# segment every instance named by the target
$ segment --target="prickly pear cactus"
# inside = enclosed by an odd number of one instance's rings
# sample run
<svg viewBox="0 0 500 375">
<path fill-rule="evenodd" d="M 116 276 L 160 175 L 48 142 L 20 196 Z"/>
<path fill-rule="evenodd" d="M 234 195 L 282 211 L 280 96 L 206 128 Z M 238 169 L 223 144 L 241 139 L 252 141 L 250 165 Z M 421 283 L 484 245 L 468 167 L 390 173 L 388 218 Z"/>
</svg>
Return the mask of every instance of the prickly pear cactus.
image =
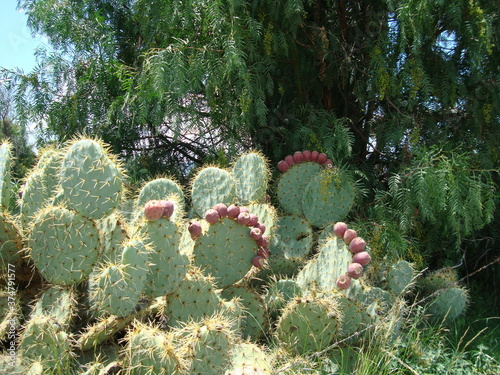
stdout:
<svg viewBox="0 0 500 375">
<path fill-rule="evenodd" d="M 173 332 L 177 339 L 183 343 L 180 350 L 185 353 L 184 357 L 188 362 L 188 373 L 191 374 L 217 375 L 223 373 L 229 364 L 230 356 L 230 351 L 236 339 L 235 333 L 232 329 L 232 322 L 226 317 L 222 315 L 216 315 L 198 322 L 189 323 L 185 327 Z"/>
<path fill-rule="evenodd" d="M 130 329 L 126 337 L 127 345 L 125 349 L 125 374 L 130 375 L 147 375 L 151 374 L 168 375 L 175 375 L 184 373 L 185 364 L 182 358 L 178 355 L 179 351 L 172 345 L 173 341 L 173 334 L 168 334 L 158 328 L 136 322 L 131 330 Z"/>
<path fill-rule="evenodd" d="M 246 225 L 239 224 L 236 220 L 227 217 L 218 220 L 214 223 L 208 226 L 208 230 L 195 240 L 195 244 L 193 253 L 195 265 L 214 278 L 219 288 L 224 288 L 230 286 L 243 278 L 252 268 L 252 261 L 257 255 L 259 249 L 259 245 L 250 235 L 251 228 Z"/>
<path fill-rule="evenodd" d="M 61 185 L 64 193 L 64 197 L 68 202 L 68 206 L 87 218 L 94 219 L 100 219 L 112 213 L 119 205 L 122 198 L 123 186 L 123 176 L 119 166 L 112 156 L 110 156 L 103 145 L 96 141 L 88 139 L 79 139 L 72 143 L 65 152 L 61 168 Z"/>
<path fill-rule="evenodd" d="M 300 354 L 316 352 L 326 348 L 338 335 L 341 325 L 342 314 L 336 301 L 331 299 L 319 299 L 312 297 L 307 297 L 303 298 L 296 298 L 287 304 L 277 324 L 276 333 L 277 339 L 289 349 Z"/>
<path fill-rule="evenodd" d="M 50 206 L 38 213 L 32 225 L 29 235 L 29 245 L 31 258 L 38 270 L 47 281 L 57 284 L 75 284 L 85 279 L 91 272 L 98 258 L 100 247 L 98 231 L 94 222 L 75 212 L 59 206 L 54 207 Z"/>
<path fill-rule="evenodd" d="M 219 203 L 223 203 L 229 205 L 236 200 L 236 183 L 233 176 L 230 171 L 215 167 L 208 167 L 201 170 L 195 177 L 192 183 L 192 190 L 191 195 L 193 207 L 195 211 L 200 217 L 204 216 L 206 211 Z"/>
<path fill-rule="evenodd" d="M 243 205 L 247 205 L 256 202 L 260 202 L 264 200 L 267 192 L 268 184 L 268 179 L 270 174 L 264 156 L 256 152 L 252 152 L 241 156 L 240 156 L 233 165 L 232 172 L 236 185 L 236 192 L 239 203 Z"/>
<path fill-rule="evenodd" d="M 415 272 L 411 264 L 404 260 L 400 260 L 395 264 L 392 267 L 389 271 L 387 277 L 387 289 L 394 293 L 395 295 L 399 295 L 406 291 L 408 291 L 411 286 Z"/>
<path fill-rule="evenodd" d="M 457 287 L 453 287 L 443 291 L 436 296 L 429 305 L 428 310 L 433 320 L 438 321 L 444 321 L 448 323 L 454 320 L 465 312 L 469 299 L 468 292 L 463 288 Z"/>
<path fill-rule="evenodd" d="M 304 190 L 302 198 L 302 209 L 305 217 L 314 227 L 323 227 L 329 223 L 343 220 L 346 217 L 354 203 L 355 195 L 355 186 L 346 173 L 335 168 L 325 169 L 311 179 Z"/>
<path fill-rule="evenodd" d="M 0 146 L 0 209 L 7 210 L 9 206 L 10 201 L 11 189 L 11 169 L 12 155 L 11 151 L 12 145 L 8 142 L 4 141 Z"/>
</svg>

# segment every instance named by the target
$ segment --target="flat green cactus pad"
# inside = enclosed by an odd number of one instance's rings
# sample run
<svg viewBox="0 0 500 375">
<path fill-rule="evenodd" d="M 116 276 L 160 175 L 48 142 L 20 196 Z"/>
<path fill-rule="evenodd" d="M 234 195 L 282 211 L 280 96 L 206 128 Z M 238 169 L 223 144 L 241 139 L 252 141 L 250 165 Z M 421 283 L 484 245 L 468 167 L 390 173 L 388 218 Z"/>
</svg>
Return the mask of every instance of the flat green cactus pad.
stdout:
<svg viewBox="0 0 500 375">
<path fill-rule="evenodd" d="M 295 352 L 302 354 L 320 351 L 328 346 L 337 337 L 340 326 L 340 313 L 334 300 L 326 299 L 320 299 L 312 298 L 297 298 L 291 301 L 285 308 L 282 315 L 277 324 L 276 333 L 277 339 Z"/>
<path fill-rule="evenodd" d="M 29 237 L 29 246 L 31 250 L 31 257 L 38 270 L 47 281 L 57 284 L 74 284 L 80 282 L 90 274 L 94 265 L 98 259 L 100 246 L 98 231 L 94 222 L 75 212 L 62 207 L 57 206 L 47 208 L 39 213 L 34 220 Z"/>
<path fill-rule="evenodd" d="M 347 216 L 354 202 L 355 196 L 354 184 L 345 174 L 335 169 L 323 169 L 321 173 L 315 176 L 310 180 L 305 189 L 302 198 L 302 209 L 307 220 L 315 227 L 322 227 L 330 223 L 341 221 Z"/>
<path fill-rule="evenodd" d="M 72 144 L 67 151 L 64 157 L 61 169 L 61 184 L 64 191 L 64 196 L 68 201 L 68 205 L 84 216 L 93 219 L 99 219 L 109 214 L 119 206 L 122 195 L 123 188 L 122 181 L 122 174 L 116 163 L 108 156 L 104 148 L 98 142 L 86 139 L 82 139 Z"/>
<path fill-rule="evenodd" d="M 128 333 L 125 359 L 126 375 L 148 375 L 152 374 L 167 375 L 175 375 L 183 373 L 181 364 L 182 360 L 177 354 L 173 344 L 173 340 L 172 336 L 157 328 L 149 326 L 136 322 L 133 330 Z"/>
<path fill-rule="evenodd" d="M 428 308 L 429 313 L 432 314 L 432 318 L 437 321 L 443 321 L 450 322 L 454 320 L 459 316 L 464 313 L 467 307 L 469 297 L 467 292 L 465 289 L 458 287 L 452 287 L 445 290 L 440 293 L 433 299 Z"/>
<path fill-rule="evenodd" d="M 234 165 L 232 171 L 236 184 L 238 200 L 240 204 L 245 205 L 255 202 L 260 202 L 265 198 L 268 182 L 269 173 L 266 160 L 263 156 L 255 152 L 250 153 L 239 156 Z"/>
<path fill-rule="evenodd" d="M 185 200 L 182 188 L 178 183 L 171 179 L 167 178 L 159 178 L 148 182 L 142 187 L 136 200 L 136 206 L 140 211 L 148 201 L 155 200 L 166 200 L 175 195 L 175 200 L 181 207 L 181 211 L 185 211 Z"/>
<path fill-rule="evenodd" d="M 277 196 L 280 204 L 283 209 L 290 214 L 301 215 L 303 214 L 303 209 L 302 200 L 304 191 L 307 185 L 314 177 L 320 173 L 322 169 L 321 165 L 314 162 L 303 162 L 305 163 L 295 164 L 286 172 L 282 175 L 278 183 L 277 190 Z"/>
<path fill-rule="evenodd" d="M 192 184 L 192 190 L 191 194 L 193 207 L 196 213 L 201 217 L 203 217 L 206 211 L 219 203 L 230 204 L 236 200 L 236 185 L 233 177 L 231 173 L 225 170 L 215 167 L 208 167 L 201 170 L 196 176 Z"/>
<path fill-rule="evenodd" d="M 242 279 L 252 267 L 252 260 L 256 255 L 258 250 L 258 246 L 254 240 L 249 236 L 250 227 L 240 225 L 234 220 L 225 218 L 210 226 L 208 230 L 201 236 L 196 241 L 193 253 L 195 265 L 201 269 L 204 273 L 213 276 L 219 288 L 224 288 L 229 286 Z"/>
</svg>

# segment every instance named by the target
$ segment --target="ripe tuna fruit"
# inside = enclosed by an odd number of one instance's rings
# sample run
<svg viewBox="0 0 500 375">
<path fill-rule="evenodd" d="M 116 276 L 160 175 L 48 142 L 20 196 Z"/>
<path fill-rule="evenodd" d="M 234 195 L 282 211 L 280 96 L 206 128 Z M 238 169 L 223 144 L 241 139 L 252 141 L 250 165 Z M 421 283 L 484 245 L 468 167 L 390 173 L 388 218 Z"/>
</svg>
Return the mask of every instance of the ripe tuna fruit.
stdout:
<svg viewBox="0 0 500 375">
<path fill-rule="evenodd" d="M 361 251 L 353 255 L 352 260 L 354 263 L 358 263 L 362 265 L 362 266 L 366 265 L 371 261 L 371 257 L 367 251 Z"/>
<path fill-rule="evenodd" d="M 304 156 L 302 152 L 300 151 L 296 151 L 293 156 L 295 163 L 299 164 L 303 162 L 304 162 Z"/>
<path fill-rule="evenodd" d="M 162 200 L 158 203 L 163 207 L 163 212 L 162 217 L 166 218 L 170 218 L 173 214 L 175 206 L 173 201 Z"/>
<path fill-rule="evenodd" d="M 258 220 L 259 220 L 257 215 L 253 214 L 249 214 L 249 221 L 248 225 L 251 226 L 256 226 L 258 224 Z"/>
<path fill-rule="evenodd" d="M 302 153 L 305 161 L 311 161 L 311 152 L 308 150 L 304 150 Z"/>
<path fill-rule="evenodd" d="M 353 263 L 348 266 L 347 273 L 350 278 L 356 279 L 360 277 L 362 275 L 363 271 L 363 267 L 361 264 L 357 263 Z"/>
<path fill-rule="evenodd" d="M 260 229 L 258 228 L 252 228 L 250 231 L 250 237 L 256 241 L 257 241 L 262 238 L 262 233 Z"/>
<path fill-rule="evenodd" d="M 236 220 L 238 224 L 246 226 L 249 222 L 250 220 L 250 216 L 248 212 L 240 212 L 240 213 L 237 218 L 237 220 Z"/>
<path fill-rule="evenodd" d="M 351 284 L 351 280 L 349 276 L 345 275 L 341 275 L 337 280 L 336 282 L 337 286 L 338 287 L 343 290 L 347 289 L 349 288 Z"/>
<path fill-rule="evenodd" d="M 160 202 L 156 200 L 153 200 L 146 203 L 144 209 L 143 214 L 144 212 L 144 217 L 149 221 L 155 221 L 159 219 L 163 216 L 164 210 L 164 209 Z"/>
<path fill-rule="evenodd" d="M 220 218 L 219 213 L 214 209 L 210 209 L 206 211 L 205 216 L 205 220 L 210 224 L 215 224 Z"/>
<path fill-rule="evenodd" d="M 285 161 L 291 166 L 295 164 L 296 164 L 296 163 L 292 155 L 288 155 L 285 157 Z"/>
<path fill-rule="evenodd" d="M 256 255 L 252 260 L 252 265 L 258 268 L 262 268 L 265 264 L 265 258 L 259 255 Z"/>
<path fill-rule="evenodd" d="M 194 240 L 202 235 L 202 227 L 200 223 L 196 221 L 193 222 L 192 221 L 188 227 L 188 230 L 190 234 L 192 239 Z"/>
<path fill-rule="evenodd" d="M 355 230 L 351 229 L 347 229 L 344 233 L 343 239 L 346 244 L 350 244 L 350 243 L 353 239 L 357 237 L 357 233 Z"/>
<path fill-rule="evenodd" d="M 344 237 L 344 234 L 348 228 L 347 224 L 343 222 L 339 222 L 335 223 L 333 230 L 336 235 L 342 238 Z"/>
<path fill-rule="evenodd" d="M 349 244 L 349 248 L 352 253 L 357 253 L 364 250 L 366 245 L 366 244 L 365 240 L 360 237 L 355 237 Z"/>
<path fill-rule="evenodd" d="M 327 159 L 322 165 L 326 168 L 333 168 L 333 161 L 331 159 Z"/>
<path fill-rule="evenodd" d="M 311 153 L 310 160 L 314 162 L 316 162 L 318 158 L 319 154 L 319 152 L 317 151 L 312 151 Z"/>
<path fill-rule="evenodd" d="M 317 163 L 322 164 L 326 162 L 328 158 L 326 154 L 322 153 L 321 152 L 318 156 L 317 161 L 316 159 Z"/>
<path fill-rule="evenodd" d="M 227 209 L 227 213 L 228 217 L 232 219 L 236 219 L 240 213 L 240 207 L 236 205 L 230 205 Z"/>
<path fill-rule="evenodd" d="M 223 203 L 218 203 L 213 207 L 218 213 L 220 218 L 224 218 L 228 216 L 228 207 Z"/>
<path fill-rule="evenodd" d="M 281 160 L 277 165 L 278 170 L 283 173 L 285 173 L 290 167 L 290 166 L 288 162 L 284 160 Z"/>
</svg>

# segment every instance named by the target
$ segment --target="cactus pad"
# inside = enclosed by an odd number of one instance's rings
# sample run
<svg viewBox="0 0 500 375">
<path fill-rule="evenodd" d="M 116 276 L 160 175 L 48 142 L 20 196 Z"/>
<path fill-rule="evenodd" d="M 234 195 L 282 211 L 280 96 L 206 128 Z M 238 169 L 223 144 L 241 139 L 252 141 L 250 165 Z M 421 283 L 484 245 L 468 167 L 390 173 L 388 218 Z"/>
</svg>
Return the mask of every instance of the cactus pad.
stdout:
<svg viewBox="0 0 500 375">
<path fill-rule="evenodd" d="M 61 184 L 64 192 L 64 196 L 68 201 L 68 205 L 84 216 L 93 219 L 99 219 L 109 214 L 119 206 L 122 195 L 123 188 L 122 181 L 122 174 L 118 166 L 108 155 L 102 145 L 95 141 L 87 139 L 82 139 L 72 143 L 66 152 L 62 163 L 61 172 Z"/>
<path fill-rule="evenodd" d="M 91 273 L 92 269 L 98 258 L 100 246 L 98 232 L 94 222 L 75 212 L 62 207 L 57 206 L 47 208 L 39 213 L 34 220 L 29 237 L 29 245 L 31 252 L 31 257 L 37 268 L 45 279 L 52 283 L 59 284 L 72 284 L 80 282 Z"/>
</svg>

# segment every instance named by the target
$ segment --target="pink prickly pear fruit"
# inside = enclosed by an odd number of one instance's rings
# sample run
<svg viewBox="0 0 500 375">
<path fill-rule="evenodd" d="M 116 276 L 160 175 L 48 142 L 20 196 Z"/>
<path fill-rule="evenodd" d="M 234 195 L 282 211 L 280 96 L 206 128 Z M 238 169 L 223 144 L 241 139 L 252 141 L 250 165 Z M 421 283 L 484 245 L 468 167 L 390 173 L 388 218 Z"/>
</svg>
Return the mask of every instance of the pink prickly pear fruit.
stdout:
<svg viewBox="0 0 500 375">
<path fill-rule="evenodd" d="M 240 212 L 236 220 L 238 224 L 246 226 L 249 222 L 250 220 L 250 216 L 248 212 Z"/>
<path fill-rule="evenodd" d="M 295 164 L 296 164 L 296 163 L 292 155 L 288 155 L 285 157 L 285 161 L 291 166 Z"/>
<path fill-rule="evenodd" d="M 250 230 L 250 236 L 253 240 L 257 241 L 262 238 L 262 233 L 259 228 L 255 228 L 255 227 Z"/>
<path fill-rule="evenodd" d="M 317 151 L 313 151 L 311 152 L 311 156 L 310 158 L 312 162 L 316 162 L 318 158 L 319 154 L 319 152 Z"/>
<path fill-rule="evenodd" d="M 277 165 L 278 170 L 283 173 L 285 173 L 290 167 L 289 163 L 287 161 L 283 160 L 281 160 Z"/>
<path fill-rule="evenodd" d="M 257 254 L 259 256 L 263 257 L 264 259 L 268 259 L 270 255 L 270 250 L 264 247 L 259 247 Z"/>
<path fill-rule="evenodd" d="M 193 223 L 192 221 L 188 227 L 188 230 L 190 234 L 192 239 L 194 240 L 202 235 L 202 227 L 200 223 L 196 221 L 193 221 Z"/>
<path fill-rule="evenodd" d="M 317 160 L 316 160 L 318 164 L 322 164 L 326 162 L 328 158 L 326 154 L 322 153 L 321 152 L 318 156 Z"/>
<path fill-rule="evenodd" d="M 330 169 L 333 168 L 333 161 L 331 159 L 327 159 L 322 165 L 326 168 Z"/>
<path fill-rule="evenodd" d="M 210 224 L 215 224 L 220 218 L 219 213 L 214 209 L 210 209 L 206 211 L 205 216 L 205 220 Z"/>
<path fill-rule="evenodd" d="M 259 220 L 257 215 L 253 214 L 249 214 L 249 221 L 248 226 L 256 226 L 258 224 L 258 220 Z"/>
<path fill-rule="evenodd" d="M 305 161 L 311 161 L 311 152 L 308 150 L 304 150 L 302 153 Z"/>
<path fill-rule="evenodd" d="M 343 238 L 345 233 L 348 228 L 347 224 L 343 222 L 338 222 L 334 224 L 334 226 L 333 230 L 336 235 L 342 238 Z"/>
<path fill-rule="evenodd" d="M 175 206 L 174 202 L 165 200 L 161 200 L 159 203 L 163 208 L 163 212 L 162 217 L 166 218 L 170 218 L 173 214 L 175 207 Z"/>
<path fill-rule="evenodd" d="M 245 212 L 249 213 L 249 211 L 248 207 L 240 207 L 240 214 L 241 212 Z"/>
<path fill-rule="evenodd" d="M 349 276 L 345 275 L 341 275 L 336 281 L 337 287 L 343 290 L 347 289 L 349 288 L 351 284 L 351 280 Z"/>
<path fill-rule="evenodd" d="M 358 263 L 363 266 L 367 265 L 371 260 L 371 257 L 367 251 L 361 251 L 353 255 L 352 260 L 354 263 Z"/>
<path fill-rule="evenodd" d="M 143 214 L 144 212 L 144 217 L 149 221 L 155 221 L 159 219 L 163 216 L 164 209 L 160 203 L 160 202 L 156 200 L 153 200 L 146 203 L 144 209 Z"/>
<path fill-rule="evenodd" d="M 295 163 L 299 164 L 303 162 L 304 162 L 304 156 L 302 152 L 300 151 L 296 151 L 293 156 Z"/>
<path fill-rule="evenodd" d="M 251 262 L 253 266 L 257 267 L 258 268 L 262 268 L 265 264 L 265 258 L 259 255 L 258 255 L 254 257 Z"/>
<path fill-rule="evenodd" d="M 357 253 L 364 250 L 366 245 L 366 243 L 364 239 L 360 237 L 356 237 L 352 239 L 352 240 L 349 244 L 349 248 L 352 253 Z"/>
<path fill-rule="evenodd" d="M 343 239 L 346 244 L 350 244 L 351 241 L 356 237 L 357 237 L 357 233 L 355 230 L 351 229 L 347 229 L 344 233 Z"/>
<path fill-rule="evenodd" d="M 350 278 L 356 279 L 358 278 L 362 275 L 363 271 L 363 267 L 361 264 L 357 263 L 352 263 L 348 266 L 347 271 L 347 273 Z"/>
<path fill-rule="evenodd" d="M 262 234 L 264 234 L 266 230 L 266 226 L 265 225 L 261 223 L 257 223 L 255 226 L 255 227 L 260 229 Z"/>
<path fill-rule="evenodd" d="M 236 205 L 232 204 L 234 205 L 230 205 L 227 209 L 227 216 L 232 219 L 236 219 L 240 213 L 240 207 Z"/>
<path fill-rule="evenodd" d="M 258 240 L 257 241 L 257 245 L 261 247 L 268 248 L 269 246 L 269 240 L 268 236 L 262 235 L 260 239 Z"/>
<path fill-rule="evenodd" d="M 221 219 L 227 217 L 228 215 L 228 207 L 223 203 L 217 203 L 213 208 L 218 212 L 219 216 Z"/>
</svg>

